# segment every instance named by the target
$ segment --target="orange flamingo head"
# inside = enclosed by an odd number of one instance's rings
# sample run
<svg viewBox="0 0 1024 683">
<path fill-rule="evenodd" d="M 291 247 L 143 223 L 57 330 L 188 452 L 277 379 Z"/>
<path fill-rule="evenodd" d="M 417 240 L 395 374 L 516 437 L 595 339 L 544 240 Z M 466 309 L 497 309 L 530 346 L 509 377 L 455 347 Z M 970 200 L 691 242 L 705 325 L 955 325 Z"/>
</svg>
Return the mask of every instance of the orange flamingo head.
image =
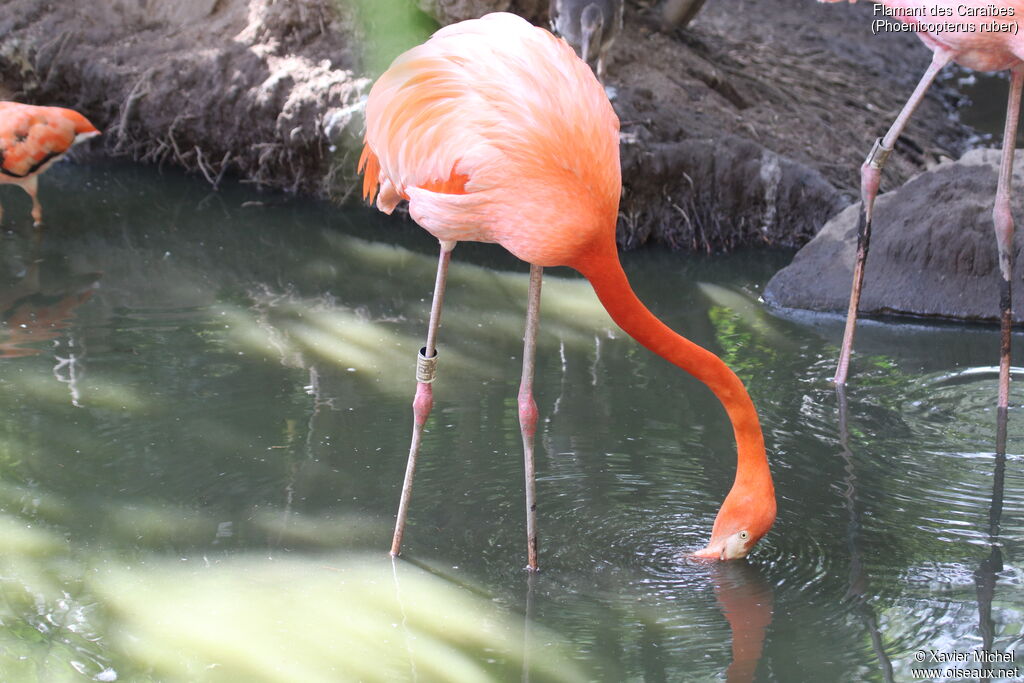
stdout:
<svg viewBox="0 0 1024 683">
<path fill-rule="evenodd" d="M 776 506 L 774 492 L 769 478 L 766 491 L 764 483 L 750 484 L 737 483 L 726 498 L 721 507 L 714 523 L 711 538 L 706 548 L 696 552 L 692 556 L 698 558 L 716 560 L 731 560 L 744 558 L 756 544 L 770 529 L 776 517 Z"/>
</svg>

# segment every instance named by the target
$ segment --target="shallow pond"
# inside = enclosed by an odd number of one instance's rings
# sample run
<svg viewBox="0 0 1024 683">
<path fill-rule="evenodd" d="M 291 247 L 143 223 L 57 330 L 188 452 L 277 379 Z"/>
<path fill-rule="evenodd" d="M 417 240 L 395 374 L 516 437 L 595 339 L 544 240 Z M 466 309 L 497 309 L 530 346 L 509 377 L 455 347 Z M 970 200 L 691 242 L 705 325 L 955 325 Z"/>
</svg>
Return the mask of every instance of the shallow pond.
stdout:
<svg viewBox="0 0 1024 683">
<path fill-rule="evenodd" d="M 707 565 L 681 558 L 703 544 L 734 472 L 734 448 L 726 416 L 710 392 L 616 330 L 582 278 L 552 270 L 545 279 L 537 374 L 541 573 L 526 574 L 520 437 L 516 406 L 527 269 L 496 247 L 466 244 L 455 250 L 441 335 L 442 362 L 401 561 L 386 556 L 408 447 L 415 353 L 424 336 L 437 244 L 410 222 L 231 186 L 213 193 L 199 180 L 141 167 L 63 164 L 42 178 L 45 230 L 31 230 L 26 197 L 5 188 L 0 300 L 5 326 L 0 345 L 0 680 L 671 680 L 855 681 L 908 680 L 917 666 L 979 667 L 975 662 L 918 664 L 919 653 L 969 654 L 984 647 L 1024 656 L 1021 554 L 1024 550 L 1024 425 L 1011 408 L 1005 459 L 996 455 L 996 330 L 982 327 L 869 322 L 861 326 L 844 413 L 829 381 L 843 325 L 839 318 L 771 315 L 757 301 L 763 284 L 792 254 L 759 251 L 711 258 L 648 251 L 624 255 L 624 265 L 640 295 L 668 324 L 725 357 L 746 382 L 760 412 L 777 485 L 779 521 L 748 561 Z"/>
</svg>

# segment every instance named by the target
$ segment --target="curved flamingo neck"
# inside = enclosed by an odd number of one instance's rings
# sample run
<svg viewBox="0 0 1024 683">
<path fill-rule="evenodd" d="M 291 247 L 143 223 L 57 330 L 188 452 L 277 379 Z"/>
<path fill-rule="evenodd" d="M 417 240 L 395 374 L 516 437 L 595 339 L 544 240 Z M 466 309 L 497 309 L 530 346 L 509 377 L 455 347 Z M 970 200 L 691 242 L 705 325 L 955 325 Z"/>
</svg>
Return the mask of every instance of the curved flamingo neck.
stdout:
<svg viewBox="0 0 1024 683">
<path fill-rule="evenodd" d="M 723 405 L 731 421 L 736 439 L 738 456 L 736 477 L 730 495 L 742 493 L 771 499 L 774 507 L 774 490 L 765 450 L 763 437 L 755 407 L 741 380 L 719 357 L 675 332 L 648 310 L 635 294 L 622 268 L 613 242 L 611 246 L 588 254 L 572 266 L 588 279 L 600 300 L 615 322 L 634 339 L 651 351 L 684 370 L 708 386 Z"/>
</svg>

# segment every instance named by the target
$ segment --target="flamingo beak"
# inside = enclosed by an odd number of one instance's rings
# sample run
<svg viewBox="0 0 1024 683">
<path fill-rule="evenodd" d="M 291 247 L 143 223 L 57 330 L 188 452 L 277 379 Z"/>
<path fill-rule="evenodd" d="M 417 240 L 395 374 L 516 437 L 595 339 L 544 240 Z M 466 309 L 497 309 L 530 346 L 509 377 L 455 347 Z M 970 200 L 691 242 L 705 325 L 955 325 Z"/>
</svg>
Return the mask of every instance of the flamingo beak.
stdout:
<svg viewBox="0 0 1024 683">
<path fill-rule="evenodd" d="M 603 33 L 603 21 L 598 21 L 595 23 L 584 22 L 582 26 L 582 34 L 581 59 L 589 65 L 591 60 L 596 59 L 600 50 Z"/>
<path fill-rule="evenodd" d="M 720 542 L 715 543 L 711 543 L 704 549 L 693 552 L 690 556 L 694 558 L 710 560 L 726 560 L 724 543 Z"/>
<path fill-rule="evenodd" d="M 594 38 L 594 30 L 588 27 L 583 29 L 583 42 L 581 52 L 581 60 L 589 64 L 592 49 L 591 48 Z"/>
</svg>

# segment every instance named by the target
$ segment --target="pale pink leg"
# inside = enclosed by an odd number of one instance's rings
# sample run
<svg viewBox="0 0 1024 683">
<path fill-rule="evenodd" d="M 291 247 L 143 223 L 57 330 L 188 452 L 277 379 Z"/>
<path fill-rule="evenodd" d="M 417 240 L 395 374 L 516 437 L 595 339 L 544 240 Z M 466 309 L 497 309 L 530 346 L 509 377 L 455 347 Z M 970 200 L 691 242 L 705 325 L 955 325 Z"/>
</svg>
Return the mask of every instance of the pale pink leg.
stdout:
<svg viewBox="0 0 1024 683">
<path fill-rule="evenodd" d="M 536 521 L 534 439 L 538 414 L 533 394 L 533 383 L 536 349 L 536 339 L 539 321 L 539 311 L 543 268 L 531 265 L 526 326 L 524 336 L 523 367 L 518 399 L 519 416 L 524 452 L 528 553 L 528 569 L 536 572 L 538 568 L 538 547 Z"/>
<path fill-rule="evenodd" d="M 859 218 L 857 254 L 853 274 L 853 280 L 845 329 L 837 369 L 834 380 L 837 385 L 845 385 L 854 337 L 856 321 L 870 239 L 874 202 L 879 189 L 882 170 L 897 140 L 939 71 L 951 60 L 953 54 L 936 50 L 931 63 L 909 99 L 884 137 L 876 142 L 861 168 L 861 188 L 862 210 Z"/>
<path fill-rule="evenodd" d="M 28 193 L 32 200 L 33 205 L 31 213 L 36 227 L 42 225 L 42 209 L 37 197 L 38 180 L 38 176 L 33 175 L 23 181 L 19 181 L 19 185 Z"/>
<path fill-rule="evenodd" d="M 1010 189 L 1022 87 L 1024 83 L 1024 67 L 1018 66 L 1011 71 L 1011 83 L 1004 132 L 1002 156 L 993 214 L 1002 280 L 1000 284 L 1001 341 L 997 408 L 1001 411 L 1007 410 L 1009 399 L 1010 367 L 1010 349 L 1012 318 L 1011 284 L 1013 265 L 1013 245 L 1014 223 L 1010 208 Z"/>
<path fill-rule="evenodd" d="M 400 555 L 401 546 L 412 488 L 416 462 L 422 438 L 422 432 L 433 405 L 432 386 L 436 364 L 436 335 L 439 324 L 449 262 L 451 252 L 456 242 L 441 242 L 441 246 L 426 344 L 421 350 L 417 360 L 417 388 L 413 404 L 414 420 L 410 449 L 391 548 L 391 556 Z"/>
</svg>

